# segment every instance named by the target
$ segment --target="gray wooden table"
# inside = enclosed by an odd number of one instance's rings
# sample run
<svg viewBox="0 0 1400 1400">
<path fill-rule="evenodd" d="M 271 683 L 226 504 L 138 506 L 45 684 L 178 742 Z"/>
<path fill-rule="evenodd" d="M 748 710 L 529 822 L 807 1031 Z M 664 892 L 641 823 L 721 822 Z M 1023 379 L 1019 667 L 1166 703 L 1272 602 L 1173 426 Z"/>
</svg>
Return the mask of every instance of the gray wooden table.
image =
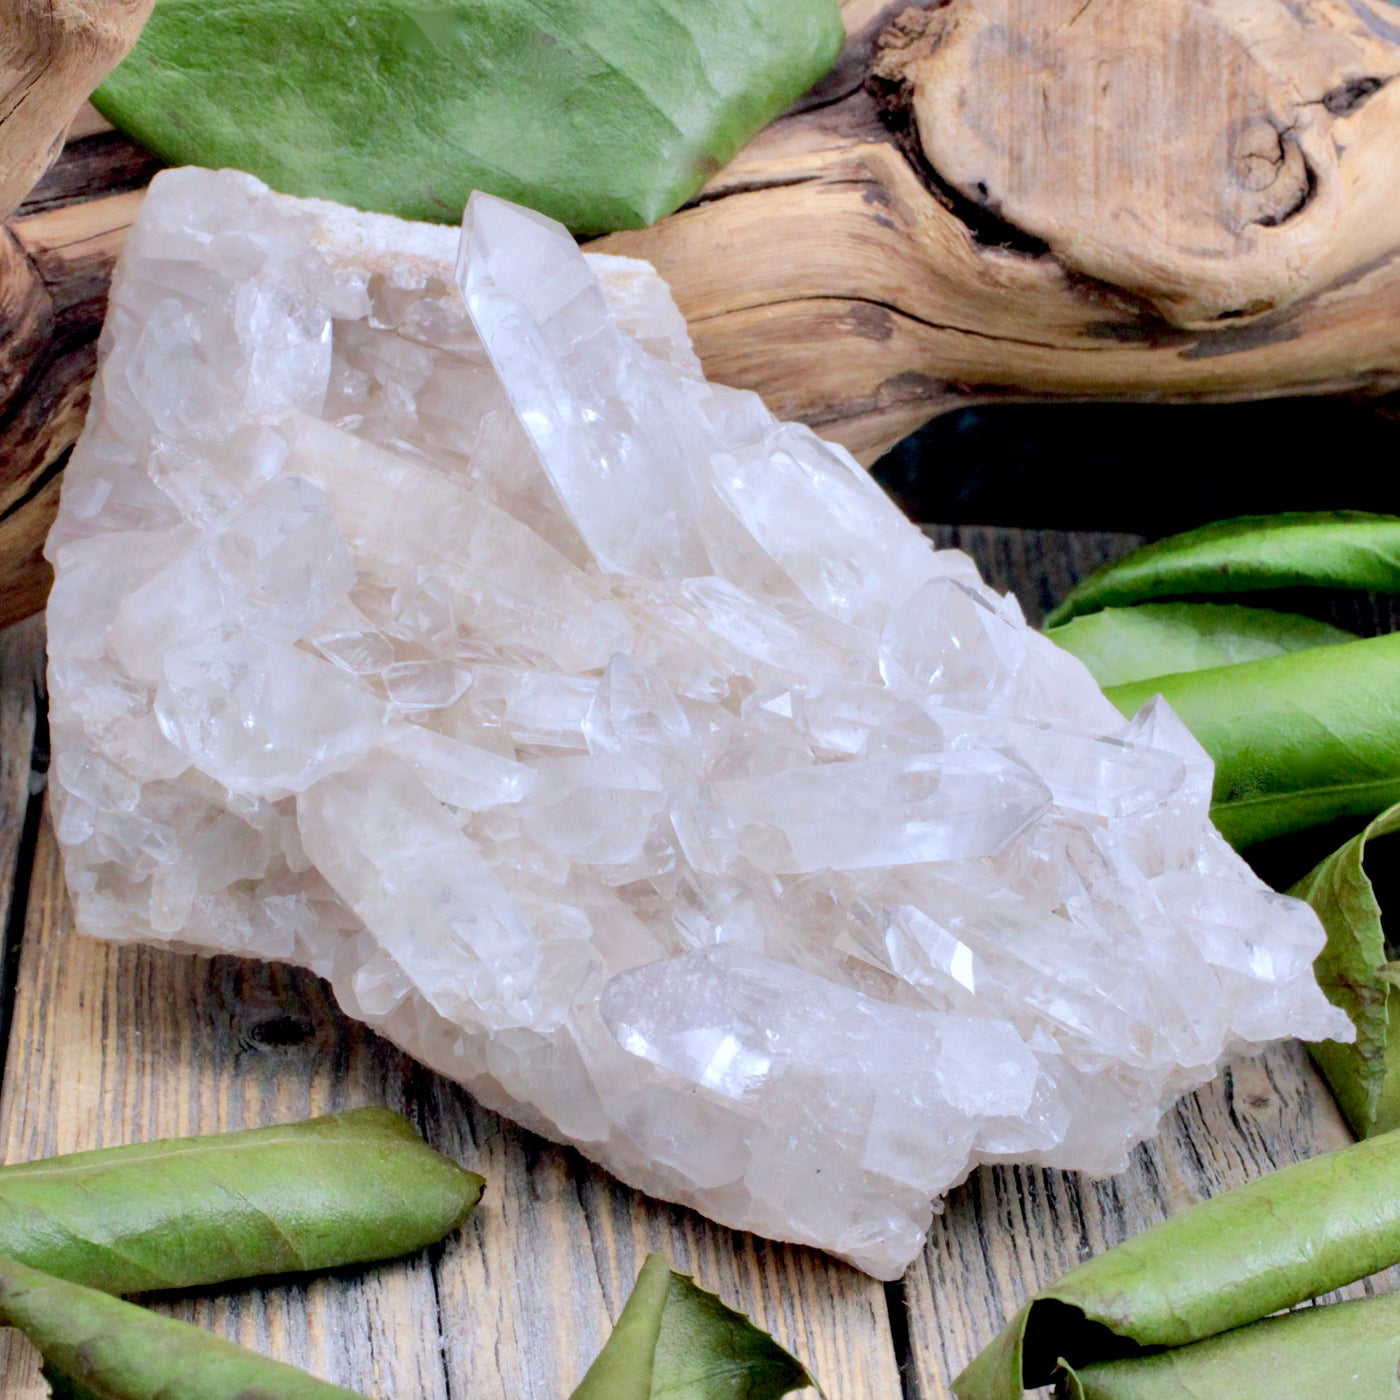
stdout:
<svg viewBox="0 0 1400 1400">
<path fill-rule="evenodd" d="M 1033 1168 L 982 1169 L 950 1196 L 923 1254 L 899 1284 L 880 1284 L 816 1252 L 738 1234 L 624 1188 L 578 1156 L 508 1124 L 339 1013 L 323 983 L 293 968 L 99 943 L 74 932 L 55 843 L 45 817 L 41 623 L 36 619 L 0 632 L 0 891 L 6 937 L 0 968 L 0 1141 L 6 1161 L 153 1137 L 252 1126 L 365 1103 L 385 1103 L 406 1113 L 435 1145 L 481 1173 L 489 1184 L 478 1213 L 458 1235 L 422 1257 L 379 1267 L 155 1300 L 155 1305 L 383 1400 L 564 1400 L 606 1337 L 647 1251 L 657 1250 L 767 1328 L 811 1366 L 831 1400 L 939 1400 L 953 1374 L 984 1344 L 1024 1296 L 1088 1255 L 1229 1186 L 1350 1141 L 1343 1121 L 1300 1045 L 1286 1043 L 1227 1067 L 1212 1085 L 1182 1101 L 1122 1176 L 1099 1181 Z M 964 527 L 931 529 L 940 544 L 967 547 L 992 583 L 1016 590 L 1032 620 L 1078 576 L 1135 544 L 1134 537 Z M 32 1348 L 13 1337 L 0 1342 L 0 1396 L 32 1400 L 45 1394 Z"/>
</svg>

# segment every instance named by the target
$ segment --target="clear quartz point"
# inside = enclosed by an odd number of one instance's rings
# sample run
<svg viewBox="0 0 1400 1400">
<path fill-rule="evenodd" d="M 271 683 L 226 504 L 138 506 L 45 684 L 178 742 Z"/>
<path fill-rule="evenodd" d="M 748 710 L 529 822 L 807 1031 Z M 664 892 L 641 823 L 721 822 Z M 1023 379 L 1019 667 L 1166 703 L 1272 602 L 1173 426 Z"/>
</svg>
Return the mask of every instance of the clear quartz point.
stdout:
<svg viewBox="0 0 1400 1400">
<path fill-rule="evenodd" d="M 987 588 L 966 556 L 932 550 L 845 450 L 772 415 L 755 395 L 706 383 L 668 288 L 644 262 L 582 253 L 560 226 L 494 198 L 474 196 L 461 234 L 272 193 L 248 175 L 181 168 L 155 178 L 116 269 L 89 422 L 69 464 L 48 552 L 56 574 L 49 612 L 53 816 L 79 924 L 88 934 L 298 961 L 330 979 L 343 1006 L 504 1113 L 581 1149 L 631 1183 L 735 1226 L 828 1249 L 882 1278 L 896 1277 L 920 1249 L 934 1200 L 980 1162 L 1016 1160 L 1114 1172 L 1178 1094 L 1209 1079 L 1224 1054 L 1282 1036 L 1350 1038 L 1311 973 L 1323 934 L 1309 908 L 1266 890 L 1209 826 L 1211 762 L 1160 699 L 1125 723 L 1076 660 L 1027 628 L 1017 604 Z"/>
</svg>

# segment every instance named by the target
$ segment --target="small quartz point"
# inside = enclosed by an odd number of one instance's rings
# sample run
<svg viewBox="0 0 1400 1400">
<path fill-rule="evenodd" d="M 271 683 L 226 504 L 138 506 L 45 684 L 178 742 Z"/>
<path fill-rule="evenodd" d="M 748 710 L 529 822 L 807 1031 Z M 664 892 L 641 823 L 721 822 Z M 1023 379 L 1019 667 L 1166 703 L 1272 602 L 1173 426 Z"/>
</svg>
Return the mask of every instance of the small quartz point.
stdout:
<svg viewBox="0 0 1400 1400">
<path fill-rule="evenodd" d="M 771 415 L 756 396 L 706 383 L 668 290 L 645 263 L 582 254 L 561 226 L 498 199 L 475 195 L 457 233 L 274 194 L 249 176 L 181 168 L 156 177 L 117 266 L 86 432 L 72 455 L 47 553 L 57 573 L 49 613 L 54 818 L 80 928 L 93 935 L 297 961 L 330 979 L 342 1005 L 501 1111 L 588 1154 L 634 1185 L 739 1227 L 832 1250 L 881 1278 L 897 1277 L 921 1247 L 935 1199 L 980 1162 L 1020 1160 L 1113 1173 L 1177 1095 L 1210 1079 L 1223 1055 L 1281 1036 L 1351 1038 L 1311 974 L 1324 935 L 1308 907 L 1265 889 L 1209 825 L 1211 763 L 1162 700 L 1125 723 L 1076 660 L 1036 634 L 960 553 L 934 551 L 845 451 Z"/>
</svg>

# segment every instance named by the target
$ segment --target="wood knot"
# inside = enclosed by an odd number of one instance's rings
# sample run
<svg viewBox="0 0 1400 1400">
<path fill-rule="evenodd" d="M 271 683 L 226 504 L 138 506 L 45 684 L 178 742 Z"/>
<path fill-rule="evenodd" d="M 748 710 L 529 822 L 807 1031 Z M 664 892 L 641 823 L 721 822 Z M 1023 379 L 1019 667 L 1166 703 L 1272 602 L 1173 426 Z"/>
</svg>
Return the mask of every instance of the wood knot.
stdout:
<svg viewBox="0 0 1400 1400">
<path fill-rule="evenodd" d="M 1349 146 L 1333 141 L 1329 123 L 1370 103 L 1383 84 L 1366 74 L 1381 71 L 1380 43 L 1339 22 L 1304 22 L 1287 6 L 1260 0 L 1215 7 L 1175 0 L 952 0 L 932 11 L 905 12 L 889 30 L 876 68 L 888 121 L 916 134 L 921 175 L 985 245 L 1017 246 L 976 232 L 988 214 L 1025 244 L 1039 243 L 1069 273 L 1117 287 L 1176 327 L 1199 327 L 1289 306 L 1334 276 L 1348 181 L 1342 162 L 1348 149 L 1363 150 L 1359 130 Z M 1358 180 L 1383 167 L 1373 151 L 1354 159 Z M 1365 115 L 1373 142 L 1385 124 L 1379 104 Z M 1380 208 L 1379 197 L 1367 192 L 1353 200 L 1360 224 L 1367 199 Z M 1400 46 L 1388 41 L 1386 62 L 1395 70 Z"/>
<path fill-rule="evenodd" d="M 1299 143 L 1290 131 L 1281 131 L 1273 122 L 1260 118 L 1247 122 L 1236 137 L 1230 156 L 1230 171 L 1235 189 L 1222 200 L 1228 227 L 1237 233 L 1251 224 L 1273 228 L 1302 211 L 1316 190 L 1316 179 Z"/>
</svg>

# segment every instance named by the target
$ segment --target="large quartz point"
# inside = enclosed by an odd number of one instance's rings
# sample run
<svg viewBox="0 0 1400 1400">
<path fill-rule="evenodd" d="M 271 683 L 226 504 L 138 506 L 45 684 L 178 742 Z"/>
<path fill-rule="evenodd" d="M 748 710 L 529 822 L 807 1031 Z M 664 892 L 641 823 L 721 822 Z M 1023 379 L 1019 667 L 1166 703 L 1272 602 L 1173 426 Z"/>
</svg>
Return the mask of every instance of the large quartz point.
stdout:
<svg viewBox="0 0 1400 1400">
<path fill-rule="evenodd" d="M 1210 1078 L 1223 1053 L 1286 1035 L 1350 1038 L 1310 970 L 1323 933 L 1308 907 L 1264 889 L 1209 825 L 1210 761 L 1161 701 L 1125 723 L 1075 659 L 1027 628 L 1015 601 L 988 590 L 965 555 L 934 550 L 843 450 L 771 415 L 756 396 L 706 383 L 667 289 L 644 263 L 582 254 L 560 226 L 497 199 L 476 196 L 457 232 L 274 195 L 249 176 L 184 169 L 156 177 L 115 276 L 92 407 L 49 543 L 54 815 L 82 931 L 298 962 L 329 978 L 342 1005 L 515 1120 L 579 1148 L 632 1184 L 733 1225 L 831 1250 L 881 1278 L 896 1277 L 921 1247 L 935 1199 L 980 1162 L 1022 1160 L 1112 1173 L 1178 1094 Z"/>
</svg>

